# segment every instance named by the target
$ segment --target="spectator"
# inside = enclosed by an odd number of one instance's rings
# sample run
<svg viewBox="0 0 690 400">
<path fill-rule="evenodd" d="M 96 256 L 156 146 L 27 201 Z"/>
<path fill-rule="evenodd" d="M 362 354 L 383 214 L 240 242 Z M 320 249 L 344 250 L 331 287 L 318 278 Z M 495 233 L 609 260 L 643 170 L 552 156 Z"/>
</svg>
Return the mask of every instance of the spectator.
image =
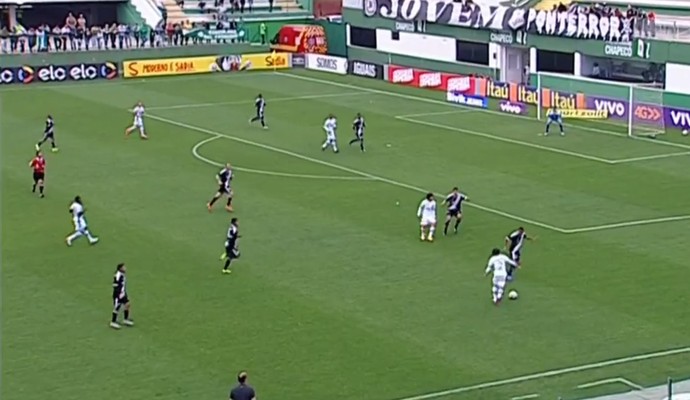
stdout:
<svg viewBox="0 0 690 400">
<path fill-rule="evenodd" d="M 269 12 L 273 12 L 273 10 L 274 0 L 268 0 L 269 2 Z"/>
<path fill-rule="evenodd" d="M 72 13 L 68 13 L 68 15 L 66 18 L 65 23 L 66 27 L 71 28 L 76 28 L 77 22 L 77 21 L 73 14 Z"/>
<path fill-rule="evenodd" d="M 646 33 L 646 35 L 651 35 L 651 37 L 656 37 L 656 15 L 654 11 L 649 11 L 647 15 L 648 21 L 648 31 L 644 33 Z"/>
<path fill-rule="evenodd" d="M 4 26 L 3 25 L 1 29 L 0 27 L 0 52 L 5 53 L 11 53 L 10 44 L 10 33 L 8 29 Z"/>
</svg>

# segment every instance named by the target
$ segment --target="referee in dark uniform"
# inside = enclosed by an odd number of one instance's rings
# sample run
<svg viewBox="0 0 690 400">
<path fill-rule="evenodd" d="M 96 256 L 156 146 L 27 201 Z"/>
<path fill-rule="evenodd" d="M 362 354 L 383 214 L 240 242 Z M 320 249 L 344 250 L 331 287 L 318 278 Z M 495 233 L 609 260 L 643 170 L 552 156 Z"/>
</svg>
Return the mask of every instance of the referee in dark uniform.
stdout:
<svg viewBox="0 0 690 400">
<path fill-rule="evenodd" d="M 231 400 L 256 400 L 256 396 L 255 392 L 253 388 L 247 384 L 247 380 L 248 376 L 245 371 L 241 371 L 237 376 L 238 385 L 233 388 L 230 393 L 229 398 Z"/>
</svg>

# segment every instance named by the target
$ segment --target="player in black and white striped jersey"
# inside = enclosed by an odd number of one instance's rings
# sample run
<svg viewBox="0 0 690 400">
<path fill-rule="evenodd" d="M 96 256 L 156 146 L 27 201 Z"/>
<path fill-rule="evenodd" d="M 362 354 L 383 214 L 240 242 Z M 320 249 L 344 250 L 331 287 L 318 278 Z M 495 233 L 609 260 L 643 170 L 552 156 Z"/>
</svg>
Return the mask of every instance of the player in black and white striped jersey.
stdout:
<svg viewBox="0 0 690 400">
<path fill-rule="evenodd" d="M 240 253 L 238 247 L 238 239 L 240 238 L 239 231 L 238 218 L 232 218 L 231 223 L 228 229 L 226 237 L 225 246 L 225 252 L 220 256 L 221 260 L 226 260 L 222 272 L 224 274 L 231 274 L 230 265 L 232 260 L 240 257 Z"/>
<path fill-rule="evenodd" d="M 351 145 L 354 143 L 359 142 L 361 151 L 365 153 L 364 140 L 364 133 L 366 126 L 363 116 L 359 112 L 353 122 L 353 130 L 356 136 L 356 137 L 348 143 Z"/>
<path fill-rule="evenodd" d="M 523 227 L 519 227 L 508 235 L 505 240 L 506 242 L 506 248 L 508 249 L 511 259 L 516 263 L 519 269 L 521 263 L 521 252 L 524 244 L 526 240 L 532 240 L 532 237 L 528 236 Z M 508 269 L 508 280 L 512 280 L 514 272 L 516 268 L 512 267 Z"/>
<path fill-rule="evenodd" d="M 458 187 L 454 187 L 449 195 L 448 194 L 444 200 L 444 204 L 448 207 L 446 217 L 444 229 L 444 235 L 447 235 L 449 226 L 452 219 L 455 218 L 454 233 L 457 233 L 460 224 L 462 220 L 462 206 L 464 201 L 469 201 L 469 198 L 464 194 L 460 192 Z"/>
<path fill-rule="evenodd" d="M 268 129 L 268 128 L 265 122 L 265 111 L 266 103 L 265 98 L 259 93 L 255 101 L 256 115 L 248 122 L 252 123 L 258 121 L 259 121 L 264 129 Z"/>
<path fill-rule="evenodd" d="M 229 212 L 233 211 L 232 203 L 233 197 L 233 191 L 231 187 L 231 183 L 233 178 L 234 178 L 234 174 L 230 163 L 226 163 L 224 167 L 219 172 L 216 176 L 218 183 L 218 189 L 216 193 L 211 200 L 207 204 L 208 212 L 212 211 L 213 206 L 215 202 L 223 196 L 227 196 L 226 210 Z"/>
<path fill-rule="evenodd" d="M 123 325 L 132 327 L 134 323 L 130 318 L 130 301 L 127 295 L 126 286 L 126 267 L 124 263 L 117 264 L 117 268 L 113 278 L 113 305 L 112 318 L 109 326 L 114 329 L 120 329 L 121 325 L 117 321 L 119 313 L 122 309 L 124 316 Z"/>
<path fill-rule="evenodd" d="M 55 131 L 54 133 L 55 123 L 53 118 L 51 115 L 47 115 L 45 123 L 45 127 L 43 137 L 35 146 L 36 151 L 40 151 L 41 147 L 45 142 L 49 141 L 51 145 L 51 150 L 56 153 L 58 150 L 55 139 Z"/>
</svg>

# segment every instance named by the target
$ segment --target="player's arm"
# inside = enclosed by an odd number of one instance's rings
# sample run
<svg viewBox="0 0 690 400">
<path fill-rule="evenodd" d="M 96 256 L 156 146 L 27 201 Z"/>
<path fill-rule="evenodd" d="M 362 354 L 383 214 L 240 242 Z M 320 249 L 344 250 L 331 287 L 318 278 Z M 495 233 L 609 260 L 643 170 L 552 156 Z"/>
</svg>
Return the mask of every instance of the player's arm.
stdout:
<svg viewBox="0 0 690 400">
<path fill-rule="evenodd" d="M 519 267 L 519 265 L 513 260 L 509 257 L 505 255 L 502 255 L 505 262 L 506 263 L 514 267 Z"/>
<path fill-rule="evenodd" d="M 510 249 L 510 248 L 512 241 L 510 236 L 506 236 L 505 239 L 505 247 L 506 249 Z"/>
<path fill-rule="evenodd" d="M 490 274 L 491 273 L 493 269 L 493 265 L 490 259 L 485 270 L 485 276 Z"/>
<path fill-rule="evenodd" d="M 421 218 L 424 206 L 424 201 L 421 202 L 418 208 L 417 215 L 420 219 Z"/>
</svg>

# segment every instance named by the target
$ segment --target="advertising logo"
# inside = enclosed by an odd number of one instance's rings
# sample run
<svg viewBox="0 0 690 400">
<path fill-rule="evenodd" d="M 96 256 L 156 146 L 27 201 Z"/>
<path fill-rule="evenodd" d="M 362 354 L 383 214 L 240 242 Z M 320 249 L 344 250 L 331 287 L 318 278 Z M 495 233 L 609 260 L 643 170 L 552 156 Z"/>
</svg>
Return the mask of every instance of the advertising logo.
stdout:
<svg viewBox="0 0 690 400">
<path fill-rule="evenodd" d="M 670 116 L 673 126 L 686 128 L 690 127 L 690 113 L 685 111 L 675 110 L 670 110 Z"/>
<path fill-rule="evenodd" d="M 651 122 L 655 122 L 660 120 L 662 116 L 662 111 L 656 107 L 644 105 L 638 105 L 635 107 L 634 114 L 635 118 L 641 121 Z"/>
<path fill-rule="evenodd" d="M 29 76 L 33 75 L 37 81 L 44 82 L 84 81 L 103 79 L 114 79 L 117 75 L 117 69 L 113 63 L 108 62 L 100 64 L 86 64 L 84 63 L 70 66 L 50 65 L 35 68 L 35 74 L 31 74 L 24 68 L 25 77 L 24 79 L 25 83 Z"/>
<path fill-rule="evenodd" d="M 0 71 L 0 85 L 10 84 L 15 83 L 17 73 L 13 69 L 9 68 L 1 68 Z"/>
<path fill-rule="evenodd" d="M 275 55 L 270 53 L 265 53 L 261 54 L 256 54 L 242 55 L 241 58 L 242 69 L 256 70 L 277 69 L 285 69 L 290 68 L 290 56 L 286 53 L 275 53 Z"/>
<path fill-rule="evenodd" d="M 391 83 L 409 83 L 413 82 L 414 78 L 414 71 L 411 69 L 399 69 L 393 71 L 393 74 L 391 78 Z"/>
<path fill-rule="evenodd" d="M 16 83 L 29 84 L 35 82 L 44 82 L 87 81 L 103 79 L 115 79 L 118 75 L 117 64 L 110 62 L 96 64 L 84 63 L 73 65 L 56 65 L 52 64 L 34 67 L 26 65 L 16 68 L 8 68 L 0 69 L 0 84 L 11 84 Z"/>
<path fill-rule="evenodd" d="M 419 88 L 432 88 L 436 87 L 441 86 L 442 80 L 441 73 L 424 73 L 419 76 Z"/>
<path fill-rule="evenodd" d="M 369 63 L 360 61 L 350 61 L 350 74 L 358 76 L 379 79 L 382 77 L 383 68 L 379 65 Z"/>
<path fill-rule="evenodd" d="M 305 67 L 306 61 L 305 56 L 302 54 L 293 54 L 292 57 L 292 66 L 295 67 L 301 67 L 301 68 Z"/>
<path fill-rule="evenodd" d="M 594 99 L 594 105 L 595 109 L 599 111 L 605 111 L 612 117 L 624 117 L 627 113 L 627 103 L 619 101 L 608 100 L 598 99 Z"/>
<path fill-rule="evenodd" d="M 343 75 L 347 74 L 348 68 L 348 63 L 347 59 L 340 57 L 325 56 L 312 54 L 306 54 L 306 68 L 308 69 L 339 74 Z"/>
<path fill-rule="evenodd" d="M 563 118 L 584 119 L 607 119 L 609 115 L 606 110 L 577 109 L 561 109 L 560 111 Z M 547 113 L 552 112 L 550 108 Z"/>
<path fill-rule="evenodd" d="M 465 92 L 469 90 L 472 86 L 472 81 L 470 77 L 456 77 L 454 78 L 449 78 L 447 81 L 447 90 L 450 91 L 461 92 Z"/>
<path fill-rule="evenodd" d="M 606 43 L 604 47 L 604 51 L 605 55 L 621 57 L 633 57 L 633 49 L 631 43 Z"/>
<path fill-rule="evenodd" d="M 483 97 L 474 96 L 466 95 L 460 93 L 454 92 L 447 92 L 447 96 L 446 98 L 448 102 L 469 106 L 473 107 L 484 108 L 488 108 L 488 99 Z"/>
<path fill-rule="evenodd" d="M 337 60 L 331 58 L 319 57 L 316 59 L 317 63 L 317 69 L 324 69 L 326 70 L 337 71 L 338 67 L 338 65 Z"/>
<path fill-rule="evenodd" d="M 525 107 L 521 104 L 516 103 L 512 103 L 508 101 L 501 101 L 499 104 L 499 109 L 501 112 L 518 115 L 524 114 L 526 111 Z"/>
</svg>

